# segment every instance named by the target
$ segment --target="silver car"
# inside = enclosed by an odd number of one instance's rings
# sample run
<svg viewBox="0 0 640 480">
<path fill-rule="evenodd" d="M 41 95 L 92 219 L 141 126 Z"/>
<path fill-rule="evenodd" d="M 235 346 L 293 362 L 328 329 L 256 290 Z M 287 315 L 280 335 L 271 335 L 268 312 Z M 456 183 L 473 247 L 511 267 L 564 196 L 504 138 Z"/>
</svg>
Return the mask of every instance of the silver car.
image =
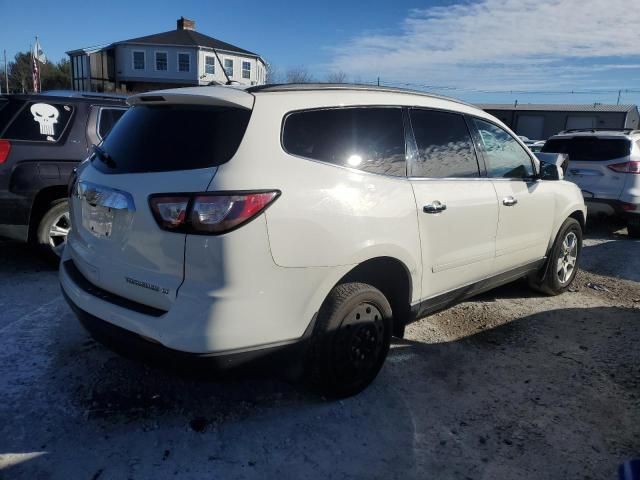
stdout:
<svg viewBox="0 0 640 480">
<path fill-rule="evenodd" d="M 629 236 L 633 238 L 640 238 L 640 130 L 622 129 L 578 129 L 563 131 L 549 139 L 542 148 L 542 152 L 569 154 L 570 167 L 565 178 L 577 184 L 582 190 L 590 215 L 597 214 L 614 215 L 626 218 Z"/>
</svg>

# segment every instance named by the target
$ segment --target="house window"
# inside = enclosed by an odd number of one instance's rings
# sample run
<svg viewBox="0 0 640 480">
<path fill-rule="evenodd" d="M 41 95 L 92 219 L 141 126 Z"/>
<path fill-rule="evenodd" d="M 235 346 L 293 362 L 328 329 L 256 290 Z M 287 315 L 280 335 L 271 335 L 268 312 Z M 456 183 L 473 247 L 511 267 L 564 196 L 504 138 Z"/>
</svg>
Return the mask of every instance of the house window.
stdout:
<svg viewBox="0 0 640 480">
<path fill-rule="evenodd" d="M 133 60 L 133 69 L 136 70 L 144 70 L 145 68 L 145 52 L 143 51 L 134 51 L 132 52 Z"/>
<path fill-rule="evenodd" d="M 205 59 L 205 73 L 209 75 L 214 75 L 215 73 L 215 60 L 216 60 L 214 56 L 206 56 Z"/>
<path fill-rule="evenodd" d="M 231 59 L 225 59 L 224 62 L 224 68 L 226 73 L 229 78 L 233 77 L 234 61 Z"/>
<path fill-rule="evenodd" d="M 190 70 L 190 54 L 188 53 L 178 53 L 178 71 L 181 72 L 189 72 Z"/>
<path fill-rule="evenodd" d="M 166 71 L 168 67 L 168 63 L 167 52 L 155 52 L 155 56 L 156 70 L 159 71 Z"/>
<path fill-rule="evenodd" d="M 245 79 L 250 79 L 251 75 L 251 63 L 247 61 L 243 61 L 242 64 L 242 78 Z"/>
</svg>

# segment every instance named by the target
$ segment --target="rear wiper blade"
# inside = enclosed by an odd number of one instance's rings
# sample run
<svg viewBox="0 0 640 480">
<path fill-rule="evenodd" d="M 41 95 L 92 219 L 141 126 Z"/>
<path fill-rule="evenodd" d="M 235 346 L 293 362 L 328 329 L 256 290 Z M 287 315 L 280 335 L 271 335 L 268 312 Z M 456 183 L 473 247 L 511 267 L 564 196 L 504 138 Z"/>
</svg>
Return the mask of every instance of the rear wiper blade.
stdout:
<svg viewBox="0 0 640 480">
<path fill-rule="evenodd" d="M 113 159 L 104 149 L 97 145 L 93 145 L 93 148 L 94 152 L 98 158 L 110 168 L 116 168 L 117 165 Z"/>
</svg>

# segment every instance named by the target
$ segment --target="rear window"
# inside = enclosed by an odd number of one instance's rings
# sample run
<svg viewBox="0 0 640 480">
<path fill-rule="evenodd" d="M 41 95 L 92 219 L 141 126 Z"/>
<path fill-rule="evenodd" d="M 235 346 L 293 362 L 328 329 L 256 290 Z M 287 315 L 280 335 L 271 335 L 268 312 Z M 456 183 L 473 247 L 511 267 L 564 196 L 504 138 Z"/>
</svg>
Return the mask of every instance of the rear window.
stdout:
<svg viewBox="0 0 640 480">
<path fill-rule="evenodd" d="M 374 173 L 396 176 L 405 176 L 406 170 L 404 131 L 401 108 L 392 107 L 347 107 L 341 108 L 295 112 L 287 116 L 284 126 L 282 142 L 284 148 L 288 153 L 315 160 Z"/>
<path fill-rule="evenodd" d="M 570 160 L 579 161 L 603 161 L 615 159 L 630 155 L 631 143 L 628 139 L 609 139 L 593 137 L 571 137 L 573 138 L 551 139 L 546 142 L 541 151 L 552 153 L 564 153 L 568 154 Z"/>
<path fill-rule="evenodd" d="M 203 168 L 220 165 L 228 161 L 236 152 L 244 135 L 251 114 L 249 110 L 236 108 L 183 105 L 141 105 L 129 109 L 115 125 L 103 143 L 101 148 L 110 156 L 109 166 L 97 158 L 93 158 L 93 166 L 105 173 L 134 173 L 185 170 Z"/>
<path fill-rule="evenodd" d="M 3 134 L 3 138 L 13 140 L 47 142 L 57 142 L 65 131 L 69 123 L 73 113 L 73 106 L 67 104 L 51 102 L 28 102 L 16 117 Z"/>
</svg>

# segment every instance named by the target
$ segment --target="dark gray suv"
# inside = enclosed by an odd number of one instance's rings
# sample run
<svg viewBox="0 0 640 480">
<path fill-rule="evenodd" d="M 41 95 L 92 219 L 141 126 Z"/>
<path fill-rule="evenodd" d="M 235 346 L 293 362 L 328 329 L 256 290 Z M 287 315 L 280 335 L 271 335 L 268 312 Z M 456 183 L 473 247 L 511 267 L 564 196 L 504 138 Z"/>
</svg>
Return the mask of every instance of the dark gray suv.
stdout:
<svg viewBox="0 0 640 480">
<path fill-rule="evenodd" d="M 104 94 L 59 91 L 33 95 L 0 95 L 0 236 L 22 241 L 31 241 L 39 245 L 49 255 L 58 253 L 70 227 L 67 198 L 67 184 L 76 164 L 87 157 L 93 144 L 99 144 L 127 108 L 124 97 Z"/>
</svg>

